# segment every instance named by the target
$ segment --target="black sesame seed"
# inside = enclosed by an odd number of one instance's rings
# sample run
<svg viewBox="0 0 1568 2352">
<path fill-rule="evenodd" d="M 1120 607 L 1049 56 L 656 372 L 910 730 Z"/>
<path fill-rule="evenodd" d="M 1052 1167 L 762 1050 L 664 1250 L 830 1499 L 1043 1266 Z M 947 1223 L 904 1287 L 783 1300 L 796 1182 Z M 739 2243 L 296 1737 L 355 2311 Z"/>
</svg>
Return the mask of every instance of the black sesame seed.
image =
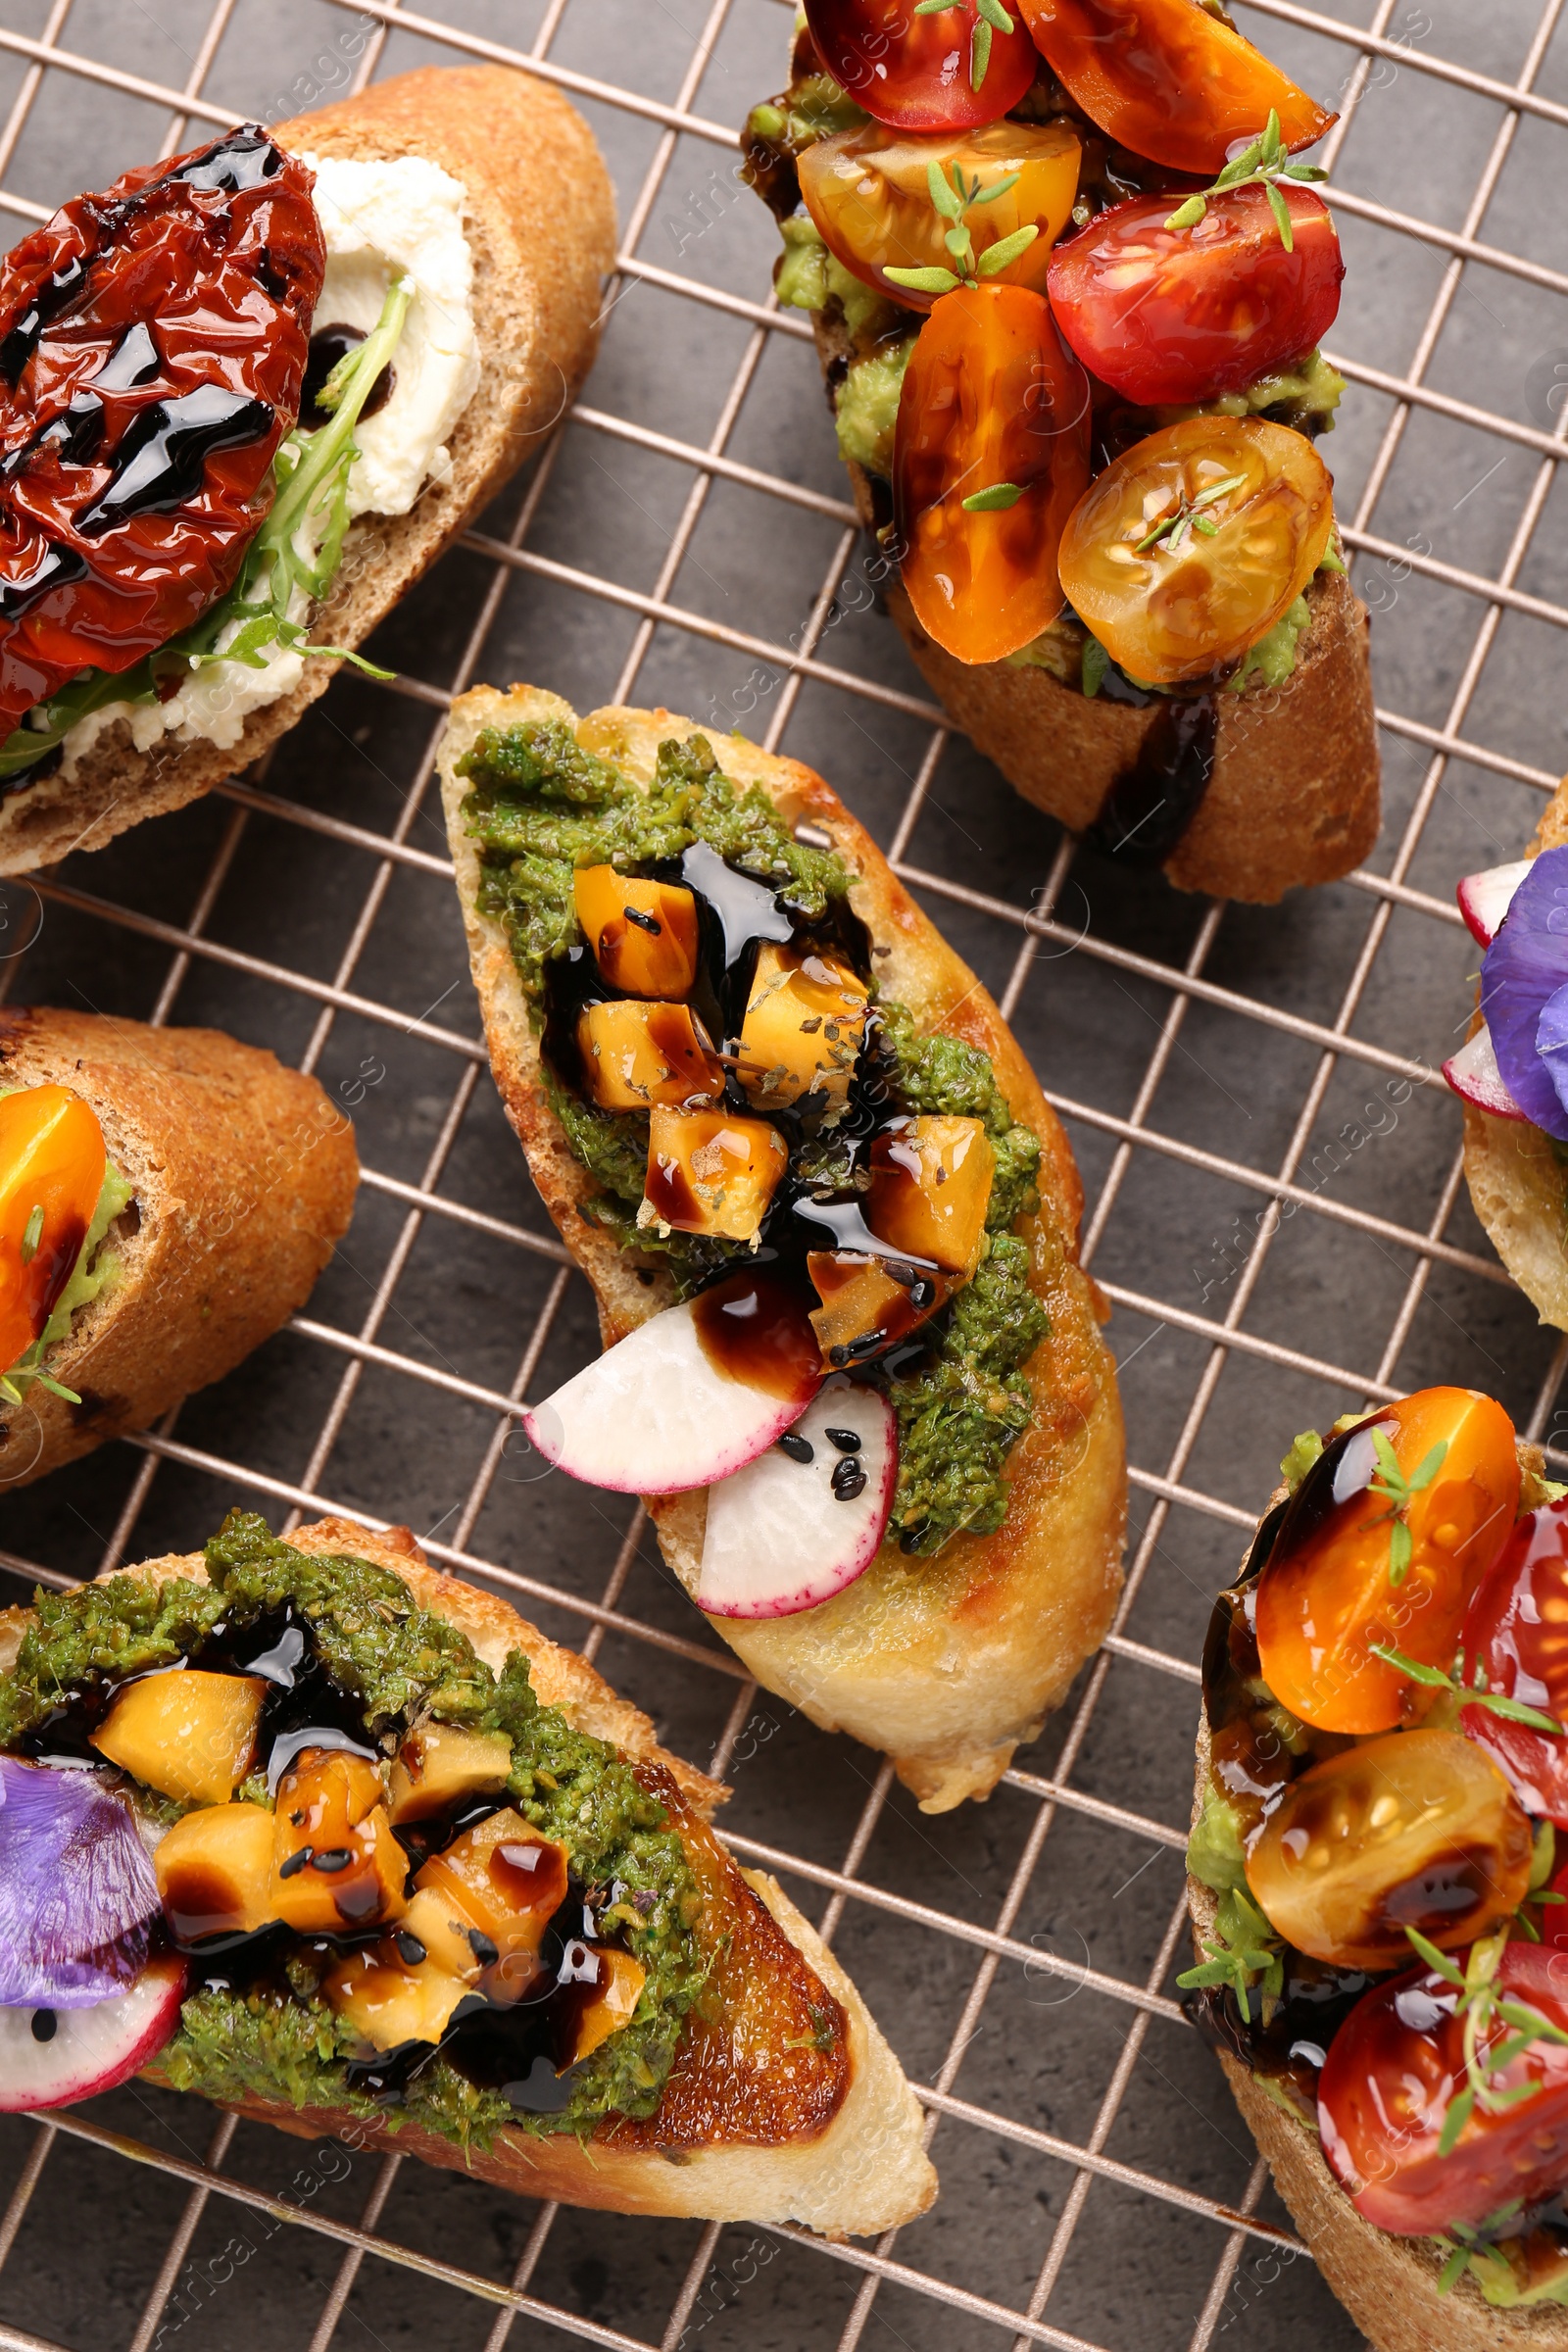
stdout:
<svg viewBox="0 0 1568 2352">
<path fill-rule="evenodd" d="M 352 1850 L 348 1848 L 334 1848 L 313 1853 L 311 1857 L 311 1865 L 314 1870 L 328 1875 L 334 1875 L 349 1868 L 353 1860 Z"/>
<path fill-rule="evenodd" d="M 654 936 L 662 935 L 662 924 L 655 916 L 626 905 L 622 909 L 625 919 L 647 934 Z"/>
<path fill-rule="evenodd" d="M 285 1879 L 291 1878 L 301 1872 L 312 1859 L 313 1849 L 308 1844 L 299 1849 L 278 1866 L 278 1877 Z"/>
<path fill-rule="evenodd" d="M 494 1965 L 500 1958 L 499 1946 L 479 1929 L 472 1927 L 466 1930 L 466 1938 L 475 1957 L 482 1967 Z"/>
<path fill-rule="evenodd" d="M 403 1930 L 394 1932 L 394 1940 L 401 1957 L 408 1966 L 416 1967 L 427 1958 L 427 1949 L 421 1940 L 409 1931 Z"/>
<path fill-rule="evenodd" d="M 862 1442 L 858 1433 L 845 1428 L 827 1428 L 824 1434 L 841 1454 L 853 1454 L 858 1451 Z"/>
<path fill-rule="evenodd" d="M 46 2007 L 35 2010 L 31 2018 L 30 2027 L 32 2037 L 40 2043 L 46 2043 L 54 2039 L 58 2027 L 57 2013 L 52 2009 Z"/>
<path fill-rule="evenodd" d="M 866 1473 L 857 1457 L 845 1457 L 835 1466 L 831 1481 L 831 1490 L 836 1499 L 845 1500 L 856 1499 L 864 1490 L 867 1483 Z"/>
<path fill-rule="evenodd" d="M 778 1439 L 777 1444 L 780 1450 L 797 1463 L 808 1464 L 814 1459 L 814 1449 L 809 1441 L 794 1433 L 786 1433 Z"/>
<path fill-rule="evenodd" d="M 910 1305 L 918 1311 L 922 1311 L 934 1303 L 936 1297 L 936 1288 L 929 1278 L 921 1276 L 909 1287 Z"/>
</svg>

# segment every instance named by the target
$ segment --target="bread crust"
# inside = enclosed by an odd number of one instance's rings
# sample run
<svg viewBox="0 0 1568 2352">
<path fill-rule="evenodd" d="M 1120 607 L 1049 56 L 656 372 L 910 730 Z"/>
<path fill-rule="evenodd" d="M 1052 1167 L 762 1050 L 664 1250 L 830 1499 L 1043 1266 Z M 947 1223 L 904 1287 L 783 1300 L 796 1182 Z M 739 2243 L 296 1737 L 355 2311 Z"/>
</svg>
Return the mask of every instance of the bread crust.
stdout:
<svg viewBox="0 0 1568 2352">
<path fill-rule="evenodd" d="M 938 2181 L 923 2148 L 923 2116 L 902 2070 L 846 1973 L 772 1879 L 737 1870 L 705 1824 L 727 1791 L 661 1747 L 648 1718 L 614 1693 L 587 1661 L 552 1642 L 500 1598 L 432 1569 L 406 1528 L 374 1536 L 351 1521 L 333 1518 L 304 1526 L 289 1541 L 311 1553 L 349 1552 L 390 1570 L 409 1586 L 419 1605 L 456 1623 L 493 1668 L 514 1647 L 528 1655 L 535 1693 L 579 1728 L 670 1776 L 662 1792 L 705 1887 L 718 1889 L 741 1925 L 748 1957 L 736 1968 L 716 1960 L 724 2003 L 717 2058 L 709 2051 L 702 2124 L 672 2112 L 687 2047 L 698 2035 L 695 2012 L 659 2113 L 645 2125 L 601 2127 L 586 2145 L 569 2133 L 538 2137 L 503 2129 L 488 2152 L 466 2150 L 413 2125 L 395 2132 L 347 2111 L 245 2099 L 235 2111 L 301 2136 L 346 2135 L 356 2145 L 382 2145 L 524 2195 L 628 2213 L 803 2224 L 833 2238 L 873 2234 L 917 2218 L 934 2201 Z M 831 2116 L 770 2143 L 747 2137 L 748 2087 L 778 2076 L 778 2057 L 766 2048 L 771 1982 L 802 1978 L 803 1962 L 841 2006 L 847 2021 L 848 2083 Z M 149 1561 L 128 1572 L 157 1583 L 175 1576 L 206 1581 L 200 1553 Z M 743 1880 L 763 1909 L 758 1914 L 741 1888 Z"/>
<path fill-rule="evenodd" d="M 468 195 L 464 226 L 474 255 L 474 311 L 481 364 L 479 388 L 450 436 L 451 473 L 447 482 L 426 484 L 409 514 L 361 517 L 352 525 L 331 595 L 313 616 L 310 635 L 318 642 L 355 650 L 511 475 L 569 406 L 592 361 L 598 338 L 602 281 L 614 260 L 615 202 L 603 160 L 585 122 L 556 88 L 510 68 L 483 66 L 418 69 L 273 128 L 283 147 L 355 160 L 422 156 L 463 180 Z M 236 745 L 160 743 L 141 753 L 121 721 L 97 738 L 69 783 L 60 771 L 0 799 L 0 874 L 55 863 L 73 849 L 96 849 L 134 823 L 187 805 L 268 752 L 326 689 L 341 663 L 316 659 L 292 692 L 251 713 Z"/>
<path fill-rule="evenodd" d="M 805 820 L 825 832 L 857 876 L 850 902 L 872 935 L 874 970 L 883 993 L 907 1004 L 921 1030 L 950 1033 L 989 1053 L 1013 1114 L 1041 1138 L 1041 1213 L 1015 1228 L 1032 1244 L 1031 1285 L 1051 1315 L 1051 1331 L 1025 1367 L 1035 1393 L 1036 1420 L 1008 1455 L 1009 1512 L 997 1535 L 956 1537 L 936 1559 L 907 1559 L 886 1545 L 866 1574 L 832 1599 L 797 1616 L 770 1620 L 709 1620 L 760 1682 L 828 1730 L 842 1730 L 890 1754 L 902 1781 L 932 1813 L 989 1794 L 1019 1744 L 1033 1739 L 1109 1625 L 1119 1588 L 1126 1493 L 1122 1421 L 1112 1363 L 1098 1327 L 1098 1293 L 1075 1261 L 1082 1190 L 1066 1136 L 993 1001 L 898 882 L 871 839 L 813 771 L 732 737 L 717 747 L 724 771 L 742 785 L 760 784 L 791 824 Z M 457 879 L 496 1082 L 546 1206 L 595 1290 L 606 1348 L 671 1299 L 667 1276 L 644 1286 L 626 1255 L 579 1211 L 596 1191 L 547 1103 L 524 998 L 502 928 L 475 910 L 479 860 L 460 815 L 466 787 L 454 765 L 483 726 L 554 717 L 645 782 L 652 776 L 660 741 L 692 733 L 692 722 L 665 711 L 601 710 L 580 721 L 561 699 L 521 686 L 505 695 L 481 688 L 459 699 L 438 758 Z M 657 1498 L 650 1504 L 665 1558 L 689 1593 L 697 1589 L 707 1493 Z"/>
<path fill-rule="evenodd" d="M 302 1305 L 352 1215 L 359 1171 L 352 1125 L 314 1080 L 280 1064 L 272 1054 L 211 1030 L 158 1028 L 93 1013 L 0 1008 L 0 1087 L 63 1084 L 83 1096 L 99 1118 L 110 1157 L 134 1187 L 135 1200 L 107 1237 L 122 1268 L 119 1280 L 74 1316 L 69 1336 L 49 1353 L 48 1373 L 82 1398 L 75 1406 L 32 1384 L 20 1406 L 0 1407 L 0 1488 L 24 1486 L 116 1435 L 145 1427 L 180 1398 L 227 1373 Z"/>
<path fill-rule="evenodd" d="M 1534 1123 L 1496 1117 L 1466 1102 L 1463 1106 L 1465 1172 L 1473 1205 L 1504 1267 L 1536 1307 L 1543 1324 L 1568 1331 L 1568 1162 L 1560 1158 L 1551 1139 Z M 1566 777 L 1544 812 L 1526 855 L 1568 844 L 1568 781 Z M 1471 1023 L 1471 1035 L 1480 1024 L 1479 1011 Z"/>
<path fill-rule="evenodd" d="M 1242 696 L 1221 695 L 1213 770 L 1200 808 L 1161 869 L 1178 889 L 1257 903 L 1275 904 L 1288 888 L 1329 882 L 1352 870 L 1375 845 L 1381 824 L 1380 776 L 1369 664 L 1369 615 L 1343 575 L 1319 572 L 1305 592 L 1312 616 L 1291 677 L 1279 688 L 1254 687 Z M 1022 797 L 1077 833 L 1093 824 L 1117 777 L 1135 765 L 1158 712 L 1085 695 L 1037 666 L 1005 662 L 966 665 L 935 644 L 921 626 L 896 577 L 885 588 L 887 606 L 921 674 L 947 711 Z M 811 320 L 831 405 L 833 383 L 854 351 L 841 323 L 814 313 Z M 847 464 L 858 510 L 866 529 L 875 527 L 870 480 L 860 466 Z"/>
</svg>

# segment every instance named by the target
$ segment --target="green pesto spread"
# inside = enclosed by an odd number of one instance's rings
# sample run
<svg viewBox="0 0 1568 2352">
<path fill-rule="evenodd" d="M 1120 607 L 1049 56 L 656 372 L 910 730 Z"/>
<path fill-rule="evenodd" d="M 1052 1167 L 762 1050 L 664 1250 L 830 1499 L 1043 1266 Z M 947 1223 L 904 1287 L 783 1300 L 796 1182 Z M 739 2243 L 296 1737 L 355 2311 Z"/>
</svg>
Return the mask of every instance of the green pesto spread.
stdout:
<svg viewBox="0 0 1568 2352">
<path fill-rule="evenodd" d="M 107 1162 L 99 1198 L 73 1269 L 41 1334 L 0 1379 L 0 1401 L 20 1403 L 26 1387 L 34 1382 L 58 1390 L 43 1368 L 47 1353 L 68 1336 L 74 1316 L 114 1286 L 122 1270 L 118 1254 L 103 1246 L 110 1227 L 133 1199 L 133 1184 L 111 1162 Z M 72 1402 L 79 1401 L 72 1392 L 59 1390 Z"/>
<path fill-rule="evenodd" d="M 779 225 L 785 250 L 774 280 L 780 305 L 813 313 L 825 311 L 830 300 L 836 300 L 851 338 L 884 333 L 907 315 L 852 272 L 832 254 L 808 214 L 794 215 Z"/>
<path fill-rule="evenodd" d="M 477 906 L 504 925 L 535 1027 L 542 1027 L 545 963 L 580 944 L 572 892 L 573 867 L 609 862 L 625 871 L 705 841 L 738 868 L 767 882 L 806 919 L 819 918 L 849 892 L 852 876 L 836 855 L 799 845 L 759 787 L 740 793 L 723 775 L 705 738 L 662 745 L 649 792 L 583 750 L 559 722 L 485 731 L 458 765 L 472 787 L 463 807 L 466 823 L 478 844 L 482 874 Z M 902 1004 L 876 1002 L 891 1085 L 910 1112 L 977 1117 L 996 1153 L 984 1257 L 911 1372 L 885 1381 L 900 1423 L 901 1462 L 891 1529 L 905 1551 L 932 1555 L 961 1530 L 994 1533 L 1006 1511 L 1003 1464 L 1033 1411 L 1023 1365 L 1048 1331 L 1048 1319 L 1028 1284 L 1030 1249 L 1007 1229 L 1038 1206 L 1039 1139 L 1013 1119 L 987 1054 L 954 1037 L 921 1034 Z M 572 1151 L 601 1188 L 587 1214 L 622 1247 L 661 1253 L 681 1296 L 752 1256 L 748 1244 L 637 1227 L 650 1141 L 647 1113 L 606 1111 L 572 1094 L 546 1069 L 544 1085 Z M 820 1191 L 846 1191 L 864 1182 L 830 1129 L 805 1144 L 794 1169 Z"/>
<path fill-rule="evenodd" d="M 312 1627 L 318 1657 L 335 1686 L 361 1709 L 367 1737 L 390 1752 L 416 1717 L 508 1736 L 514 1755 L 504 1799 L 567 1851 L 572 1870 L 587 1886 L 622 1886 L 625 1894 L 607 1913 L 648 1975 L 633 2019 L 572 2072 L 570 2104 L 558 2115 L 519 2113 L 497 2091 L 479 2089 L 438 2056 L 415 2076 L 393 2109 L 354 2087 L 345 2069 L 358 2041 L 319 1993 L 321 1967 L 303 1941 L 287 1962 L 283 1979 L 241 1993 L 205 1987 L 185 2000 L 178 2032 L 158 2062 L 171 2083 L 220 2101 L 248 2095 L 422 2125 L 463 2145 L 485 2145 L 503 2126 L 540 2133 L 563 2130 L 585 2133 L 609 2113 L 643 2118 L 656 2112 L 687 2013 L 701 1992 L 707 1969 L 691 1932 L 701 1901 L 679 1838 L 625 1759 L 534 1697 L 526 1657 L 514 1650 L 496 1676 L 454 1625 L 418 1607 L 407 1585 L 387 1570 L 349 1555 L 310 1556 L 273 1538 L 260 1517 L 235 1511 L 205 1550 L 208 1584 L 120 1576 L 62 1594 L 39 1591 L 12 1672 L 0 1682 L 0 1748 L 13 1749 L 51 1715 L 64 1693 L 101 1688 L 194 1655 L 220 1625 L 240 1631 L 289 1604 Z M 266 1805 L 265 1783 L 256 1776 L 238 1793 Z M 180 1809 L 150 1797 L 148 1810 L 167 1816 Z"/>
</svg>

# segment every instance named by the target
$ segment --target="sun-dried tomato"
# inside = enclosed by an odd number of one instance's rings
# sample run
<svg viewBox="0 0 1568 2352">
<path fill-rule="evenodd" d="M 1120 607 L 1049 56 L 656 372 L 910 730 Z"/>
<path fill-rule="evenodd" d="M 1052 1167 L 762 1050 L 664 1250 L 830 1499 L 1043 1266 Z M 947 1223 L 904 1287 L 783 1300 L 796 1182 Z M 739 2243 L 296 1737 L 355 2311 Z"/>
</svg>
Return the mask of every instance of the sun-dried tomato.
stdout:
<svg viewBox="0 0 1568 2352">
<path fill-rule="evenodd" d="M 271 460 L 298 414 L 313 314 L 326 262 L 308 171 L 253 123 L 182 157 L 131 171 L 104 192 L 75 197 L 0 262 L 0 742 L 26 711 L 87 666 L 121 673 L 189 624 L 230 584 L 270 503 Z"/>
</svg>

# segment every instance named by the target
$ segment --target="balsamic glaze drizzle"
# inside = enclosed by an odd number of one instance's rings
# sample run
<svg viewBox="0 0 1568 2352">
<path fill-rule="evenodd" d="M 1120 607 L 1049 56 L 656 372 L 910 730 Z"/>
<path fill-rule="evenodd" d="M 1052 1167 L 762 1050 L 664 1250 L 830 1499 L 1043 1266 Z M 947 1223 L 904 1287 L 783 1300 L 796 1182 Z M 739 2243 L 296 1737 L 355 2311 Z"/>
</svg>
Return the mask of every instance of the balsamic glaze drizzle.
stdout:
<svg viewBox="0 0 1568 2352">
<path fill-rule="evenodd" d="M 1160 865 L 1171 856 L 1199 814 L 1212 774 L 1219 716 L 1217 695 L 1207 692 L 1189 700 L 1161 697 L 1135 762 L 1115 778 L 1085 839 L 1093 846 L 1138 869 Z M 1119 693 L 1114 699 L 1134 700 Z"/>
</svg>

